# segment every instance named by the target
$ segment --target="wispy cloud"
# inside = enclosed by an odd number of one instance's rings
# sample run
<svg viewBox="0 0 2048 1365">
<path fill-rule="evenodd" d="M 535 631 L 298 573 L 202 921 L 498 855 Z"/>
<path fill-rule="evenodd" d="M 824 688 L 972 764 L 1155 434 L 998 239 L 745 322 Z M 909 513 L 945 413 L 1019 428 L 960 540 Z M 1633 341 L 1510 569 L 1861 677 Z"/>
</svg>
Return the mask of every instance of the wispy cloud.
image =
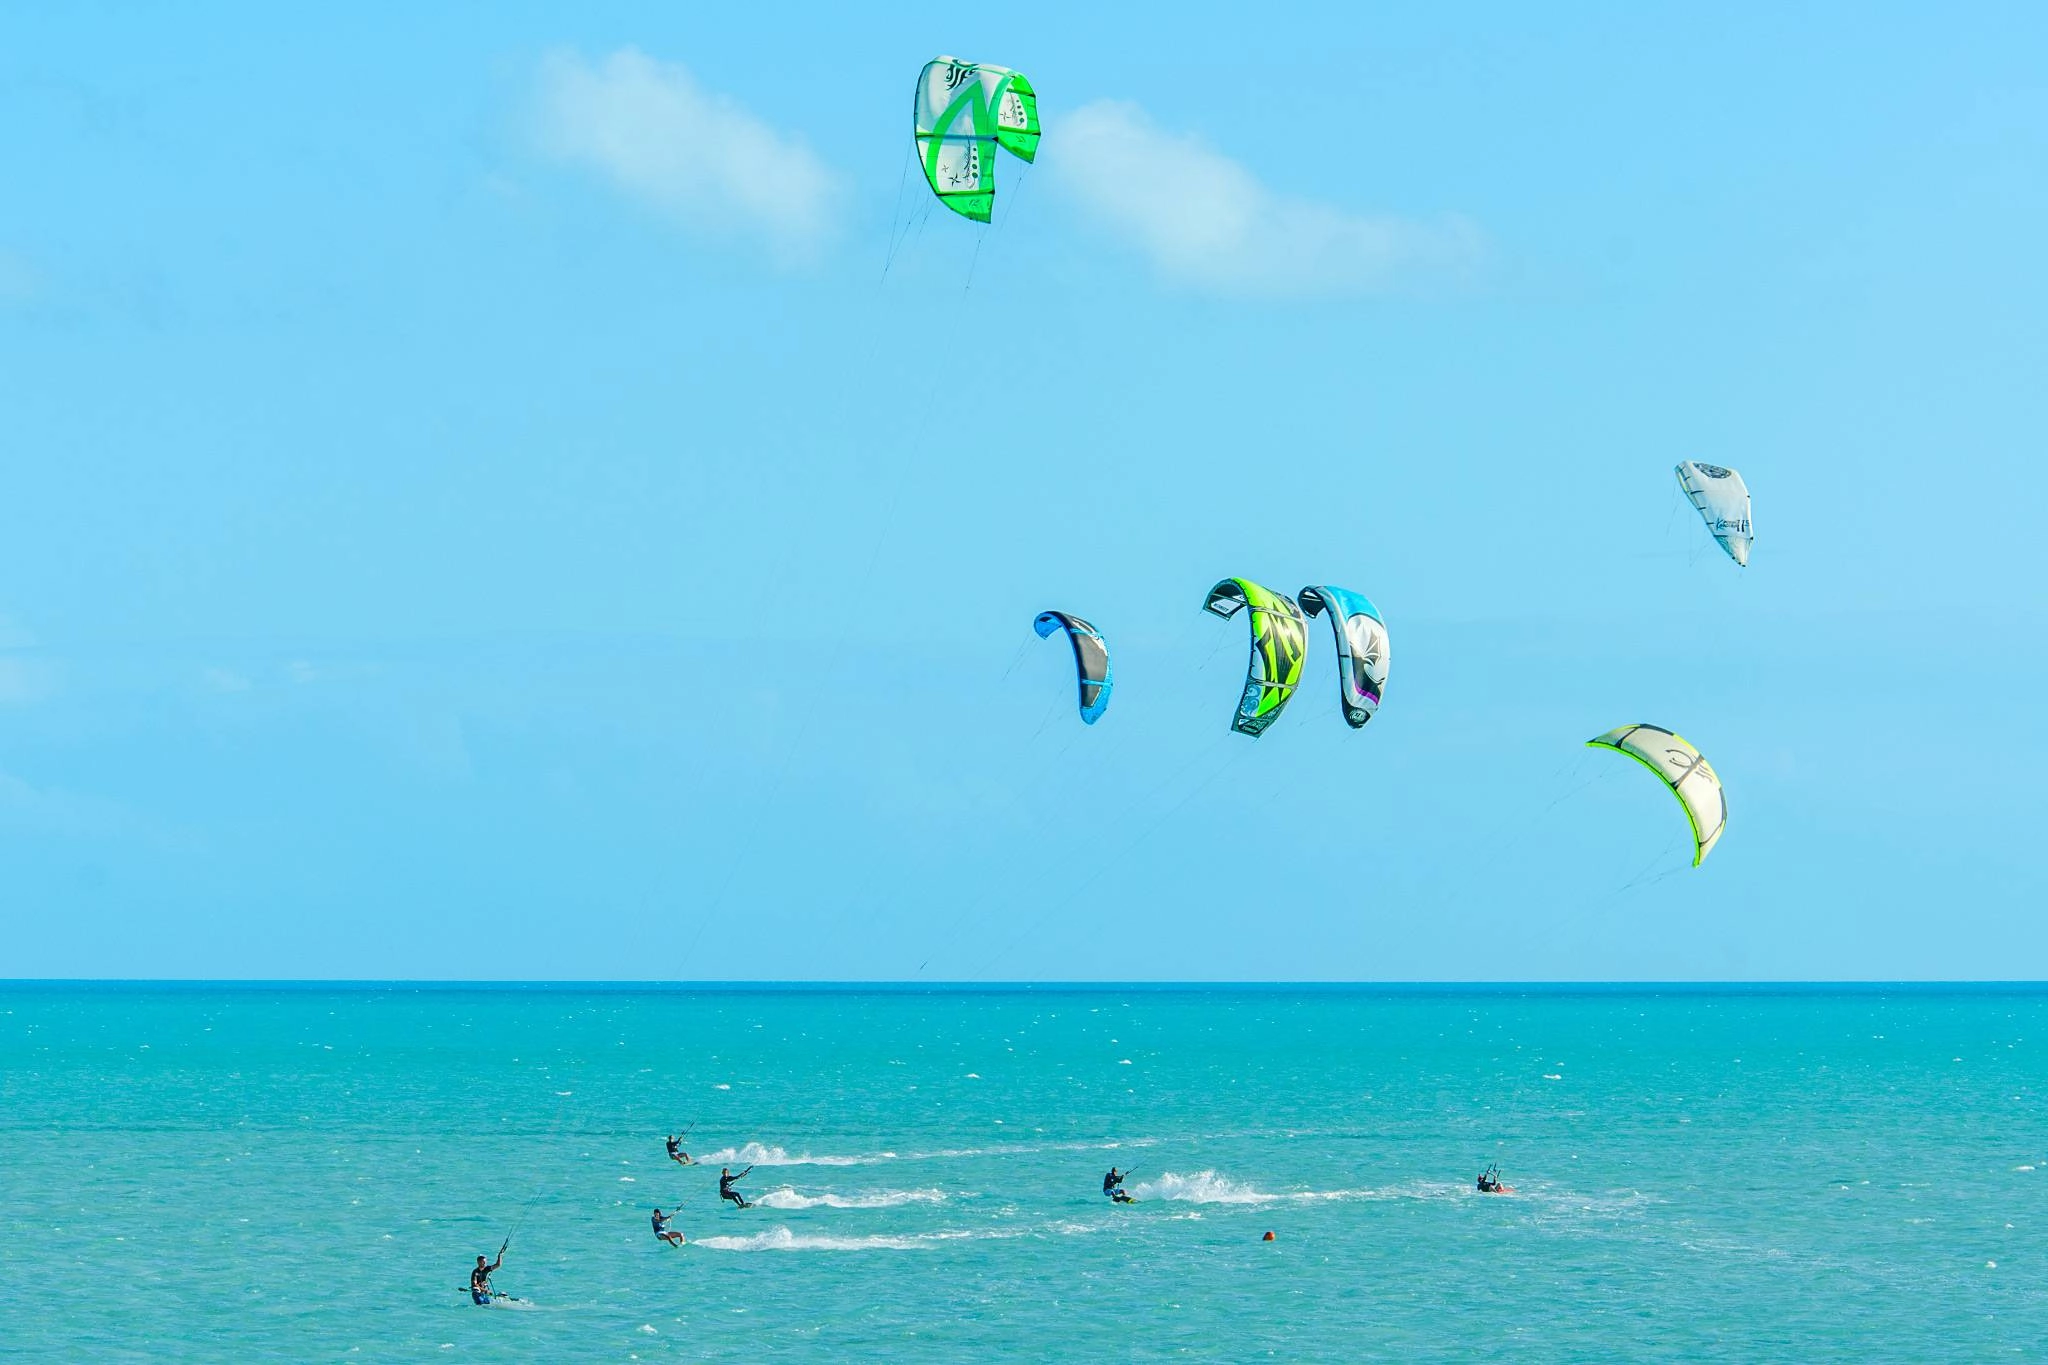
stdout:
<svg viewBox="0 0 2048 1365">
<path fill-rule="evenodd" d="M 53 664 L 35 659 L 0 657 L 0 705 L 11 706 L 31 705 L 54 695 L 58 688 L 58 671 Z"/>
<path fill-rule="evenodd" d="M 27 302 L 36 295 L 38 287 L 37 274 L 24 257 L 0 247 L 0 306 Z"/>
<path fill-rule="evenodd" d="M 1143 250 L 1163 278 L 1178 284 L 1229 296 L 1299 298 L 1384 291 L 1471 270 L 1483 255 L 1480 235 L 1471 222 L 1452 216 L 1429 222 L 1386 213 L 1357 212 L 1275 191 L 1244 166 L 1194 136 L 1164 131 L 1135 103 L 1099 100 L 1074 111 L 1048 133 L 1049 162 L 1090 215 Z"/>
<path fill-rule="evenodd" d="M 34 634 L 4 613 L 0 613 L 0 705 L 29 705 L 43 700 L 56 692 L 58 685 L 58 669 L 52 661 L 38 656 L 38 642 Z"/>
<path fill-rule="evenodd" d="M 629 47 L 593 62 L 576 52 L 556 52 L 543 60 L 539 138 L 546 153 L 596 172 L 622 191 L 653 206 L 694 230 L 724 237 L 760 237 L 785 262 L 811 257 L 829 235 L 840 180 L 797 136 L 776 129 L 728 97 L 705 89 L 685 66 L 655 60 Z"/>
<path fill-rule="evenodd" d="M 251 680 L 244 674 L 232 669 L 218 666 L 207 666 L 201 670 L 201 679 L 210 690 L 227 693 L 247 692 L 252 686 Z"/>
<path fill-rule="evenodd" d="M 6 771 L 0 771 L 0 830 L 20 831 L 40 836 L 88 840 L 127 839 L 159 850 L 178 851 L 199 847 L 199 842 L 190 832 L 121 803 L 89 793 L 38 785 Z"/>
</svg>

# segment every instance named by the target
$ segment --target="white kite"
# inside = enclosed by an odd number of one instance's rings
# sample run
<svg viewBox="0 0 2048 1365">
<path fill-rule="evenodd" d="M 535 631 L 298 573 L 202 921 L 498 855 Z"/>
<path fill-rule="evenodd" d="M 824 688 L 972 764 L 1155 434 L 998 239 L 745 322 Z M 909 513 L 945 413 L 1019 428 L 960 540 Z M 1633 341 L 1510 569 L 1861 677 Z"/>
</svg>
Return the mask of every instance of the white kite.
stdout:
<svg viewBox="0 0 2048 1365">
<path fill-rule="evenodd" d="M 1750 494 L 1740 474 L 1733 469 L 1694 461 L 1683 461 L 1676 466 L 1677 479 L 1692 504 L 1700 513 L 1709 531 L 1738 565 L 1746 567 L 1753 541 Z"/>
</svg>

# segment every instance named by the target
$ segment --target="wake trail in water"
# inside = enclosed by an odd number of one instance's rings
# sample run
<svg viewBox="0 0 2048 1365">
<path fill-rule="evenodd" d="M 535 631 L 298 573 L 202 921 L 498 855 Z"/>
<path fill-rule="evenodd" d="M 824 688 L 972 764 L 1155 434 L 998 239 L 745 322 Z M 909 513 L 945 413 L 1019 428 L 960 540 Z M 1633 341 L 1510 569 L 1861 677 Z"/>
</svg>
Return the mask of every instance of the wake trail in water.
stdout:
<svg viewBox="0 0 2048 1365">
<path fill-rule="evenodd" d="M 882 1190 L 859 1194 L 842 1194 L 830 1192 L 805 1195 L 788 1184 L 753 1198 L 753 1202 L 760 1207 L 782 1210 L 799 1210 L 815 1208 L 852 1209 L 869 1209 L 888 1208 L 917 1203 L 939 1203 L 946 1199 L 946 1192 L 933 1188 L 906 1190 Z"/>
<path fill-rule="evenodd" d="M 1159 1140 L 1147 1138 L 1123 1141 L 1089 1141 L 1011 1144 L 983 1147 L 942 1149 L 912 1153 L 902 1159 L 913 1160 L 963 1159 L 981 1157 L 1003 1158 L 1052 1152 L 1075 1151 L 1112 1151 L 1150 1148 Z"/>
<path fill-rule="evenodd" d="M 1000 1231 L 977 1232 L 960 1230 L 898 1235 L 840 1236 L 798 1233 L 786 1226 L 779 1226 L 752 1236 L 715 1236 L 698 1239 L 689 1245 L 717 1251 L 748 1252 L 774 1251 L 779 1252 L 818 1251 L 854 1252 L 880 1250 L 924 1250 L 950 1241 L 1014 1237 L 1015 1233 Z"/>
<path fill-rule="evenodd" d="M 749 1142 L 737 1148 L 725 1148 L 697 1156 L 698 1164 L 773 1166 L 817 1165 L 822 1166 L 852 1166 L 899 1159 L 896 1153 L 887 1151 L 860 1155 L 834 1155 L 792 1154 L 782 1147 Z"/>
<path fill-rule="evenodd" d="M 1156 1144 L 1156 1138 L 1125 1141 L 1106 1141 L 1020 1144 L 916 1151 L 905 1154 L 887 1150 L 860 1154 L 833 1154 L 791 1153 L 782 1146 L 749 1141 L 743 1145 L 697 1154 L 697 1164 L 750 1165 L 769 1167 L 808 1165 L 842 1167 L 901 1161 L 918 1161 L 1009 1157 L 1061 1151 L 1111 1151 L 1146 1148 Z"/>
<path fill-rule="evenodd" d="M 1267 1191 L 1207 1169 L 1186 1175 L 1167 1170 L 1157 1178 L 1128 1187 L 1136 1199 L 1229 1205 L 1267 1205 L 1283 1203 L 1449 1198 L 1466 1192 L 1462 1185 L 1443 1182 L 1414 1182 L 1394 1186 L 1324 1190 Z"/>
</svg>

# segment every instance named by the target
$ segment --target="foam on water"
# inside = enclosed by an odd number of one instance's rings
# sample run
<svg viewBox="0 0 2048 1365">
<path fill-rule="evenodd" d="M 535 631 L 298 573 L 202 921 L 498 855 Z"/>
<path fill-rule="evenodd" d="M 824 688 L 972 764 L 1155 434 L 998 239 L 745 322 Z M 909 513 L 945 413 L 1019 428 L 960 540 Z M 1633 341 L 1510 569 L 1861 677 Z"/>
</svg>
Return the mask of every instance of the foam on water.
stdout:
<svg viewBox="0 0 2048 1365">
<path fill-rule="evenodd" d="M 898 1159 L 896 1153 L 887 1151 L 858 1155 L 836 1155 L 792 1154 L 782 1147 L 750 1141 L 737 1148 L 726 1148 L 700 1155 L 696 1159 L 699 1165 L 797 1166 L 804 1165 L 829 1166 L 854 1166 Z"/>
<path fill-rule="evenodd" d="M 1156 1178 L 1130 1187 L 1130 1194 L 1139 1199 L 1161 1199 L 1204 1203 L 1251 1204 L 1270 1202 L 1280 1197 L 1220 1175 L 1212 1170 L 1202 1170 L 1187 1176 L 1169 1171 Z"/>
<path fill-rule="evenodd" d="M 1363 1200 L 1414 1197 L 1438 1197 L 1457 1192 L 1458 1186 L 1421 1183 L 1403 1187 L 1315 1190 L 1266 1191 L 1207 1169 L 1185 1175 L 1169 1170 L 1153 1180 L 1140 1182 L 1128 1188 L 1135 1198 L 1202 1203 L 1249 1205 L 1297 1202 Z"/>
<path fill-rule="evenodd" d="M 913 1152 L 899 1159 L 908 1160 L 947 1160 L 991 1157 L 1002 1158 L 1053 1152 L 1112 1151 L 1147 1148 L 1156 1145 L 1156 1138 L 1118 1140 L 1023 1143 L 953 1148 Z"/>
<path fill-rule="evenodd" d="M 776 1251 L 780 1252 L 819 1251 L 851 1252 L 881 1250 L 912 1250 L 925 1249 L 954 1238 L 941 1234 L 845 1236 L 799 1233 L 786 1226 L 777 1227 L 751 1236 L 713 1236 L 699 1239 L 689 1244 L 704 1249 L 739 1252 Z"/>
<path fill-rule="evenodd" d="M 785 1185 L 752 1198 L 752 1202 L 761 1207 L 784 1210 L 797 1210 L 814 1208 L 857 1209 L 891 1208 L 913 1203 L 937 1203 L 947 1198 L 945 1192 L 934 1188 L 906 1190 L 883 1190 L 860 1194 L 842 1194 L 830 1192 L 805 1194 Z"/>
<path fill-rule="evenodd" d="M 702 1165 L 811 1166 L 846 1167 L 897 1161 L 923 1161 L 1013 1157 L 1050 1152 L 1085 1151 L 1112 1151 L 1150 1147 L 1157 1139 L 1142 1138 L 1119 1141 L 1110 1140 L 1004 1144 L 985 1146 L 952 1147 L 902 1153 L 890 1150 L 853 1154 L 792 1153 L 782 1146 L 750 1141 L 738 1147 L 728 1147 L 699 1154 L 695 1160 Z"/>
</svg>

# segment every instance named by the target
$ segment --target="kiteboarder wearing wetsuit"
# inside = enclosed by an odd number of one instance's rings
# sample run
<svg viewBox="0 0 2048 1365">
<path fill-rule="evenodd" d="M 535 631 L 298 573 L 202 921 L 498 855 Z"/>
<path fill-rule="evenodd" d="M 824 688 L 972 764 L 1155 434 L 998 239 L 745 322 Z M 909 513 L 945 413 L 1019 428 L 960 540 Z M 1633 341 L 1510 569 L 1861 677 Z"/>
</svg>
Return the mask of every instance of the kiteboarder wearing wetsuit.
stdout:
<svg viewBox="0 0 2048 1365">
<path fill-rule="evenodd" d="M 735 1182 L 750 1173 L 753 1168 L 750 1164 L 735 1176 L 728 1168 L 722 1168 L 719 1184 L 720 1198 L 734 1202 L 739 1209 L 746 1209 L 753 1206 L 734 1186 Z"/>
<path fill-rule="evenodd" d="M 1103 1194 L 1116 1203 L 1134 1202 L 1131 1196 L 1122 1189 L 1122 1184 L 1125 1174 L 1113 1166 L 1103 1179 Z"/>
<path fill-rule="evenodd" d="M 670 1134 L 666 1140 L 667 1151 L 670 1158 L 680 1164 L 688 1165 L 694 1164 L 687 1152 L 682 1149 L 679 1137 Z"/>
</svg>

